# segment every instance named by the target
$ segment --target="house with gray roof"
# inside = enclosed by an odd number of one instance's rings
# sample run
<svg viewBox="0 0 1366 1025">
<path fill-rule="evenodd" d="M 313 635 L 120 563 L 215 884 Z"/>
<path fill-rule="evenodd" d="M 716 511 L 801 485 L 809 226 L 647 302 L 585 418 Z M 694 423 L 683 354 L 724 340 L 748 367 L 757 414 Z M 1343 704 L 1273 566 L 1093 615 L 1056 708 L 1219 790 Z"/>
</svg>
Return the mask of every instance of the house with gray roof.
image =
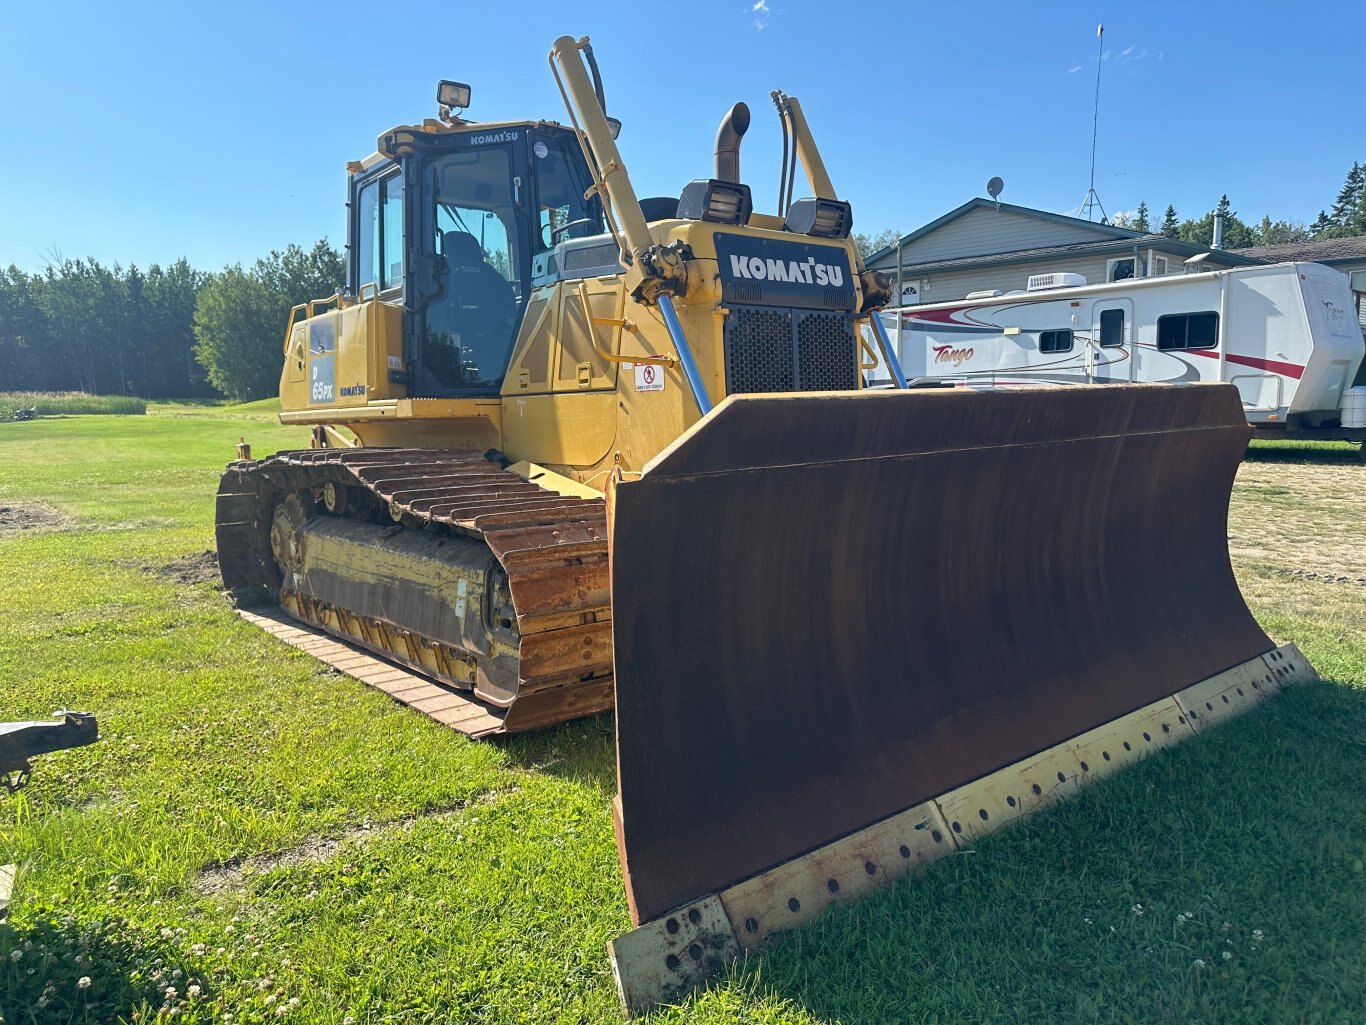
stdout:
<svg viewBox="0 0 1366 1025">
<path fill-rule="evenodd" d="M 888 275 L 903 304 L 952 301 L 976 292 L 1023 290 L 1032 275 L 1054 272 L 1080 273 L 1091 283 L 1185 272 L 1187 260 L 1203 271 L 1264 262 L 1258 257 L 1227 250 L 1213 250 L 1151 232 L 1145 232 L 976 197 L 872 255 L 866 264 Z"/>
<path fill-rule="evenodd" d="M 1333 268 L 1348 276 L 1356 304 L 1358 318 L 1366 329 L 1366 236 L 1358 236 L 1245 248 L 1233 251 L 1241 255 L 1252 257 L 1265 262 L 1276 263 L 1290 261 L 1319 263 Z"/>
</svg>

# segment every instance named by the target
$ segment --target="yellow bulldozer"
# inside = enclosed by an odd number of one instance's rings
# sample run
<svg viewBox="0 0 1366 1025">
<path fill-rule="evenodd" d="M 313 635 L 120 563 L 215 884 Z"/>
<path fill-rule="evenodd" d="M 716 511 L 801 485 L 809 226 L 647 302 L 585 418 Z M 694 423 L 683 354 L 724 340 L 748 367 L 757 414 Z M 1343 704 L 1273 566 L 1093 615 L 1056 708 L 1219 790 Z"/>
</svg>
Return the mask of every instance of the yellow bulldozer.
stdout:
<svg viewBox="0 0 1366 1025">
<path fill-rule="evenodd" d="M 284 342 L 281 421 L 313 425 L 313 447 L 229 464 L 218 493 L 217 545 L 225 587 L 240 608 L 274 608 L 309 627 L 288 636 L 345 670 L 372 653 L 415 684 L 385 687 L 400 700 L 476 738 L 522 731 L 615 707 L 619 774 L 616 832 L 635 930 L 613 947 L 619 987 L 630 1009 L 675 996 L 754 943 L 1034 808 L 1072 787 L 1313 672 L 1292 649 L 1277 649 L 1253 620 L 1235 584 L 1226 545 L 1227 497 L 1249 433 L 1236 390 L 1226 385 L 1100 385 L 1050 389 L 918 388 L 904 380 L 876 312 L 890 297 L 885 277 L 866 269 L 851 239 L 852 206 L 836 192 L 797 98 L 773 93 L 784 149 L 777 212 L 755 211 L 738 156 L 751 113 L 738 103 L 720 123 L 712 177 L 688 182 L 677 198 L 638 199 L 626 170 L 589 40 L 560 37 L 549 55 L 569 121 L 469 122 L 469 87 L 442 81 L 438 117 L 385 131 L 371 156 L 349 164 L 348 265 L 344 291 L 292 311 Z M 866 386 L 879 363 L 892 371 L 893 389 Z M 811 195 L 795 197 L 798 164 Z"/>
</svg>

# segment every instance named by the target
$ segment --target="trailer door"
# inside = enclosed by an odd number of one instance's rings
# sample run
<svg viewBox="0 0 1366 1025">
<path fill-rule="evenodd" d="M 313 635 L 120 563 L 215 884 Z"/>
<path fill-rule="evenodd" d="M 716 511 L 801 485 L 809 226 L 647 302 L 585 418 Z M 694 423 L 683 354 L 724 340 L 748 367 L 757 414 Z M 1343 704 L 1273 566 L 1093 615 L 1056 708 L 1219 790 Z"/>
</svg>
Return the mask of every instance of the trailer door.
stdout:
<svg viewBox="0 0 1366 1025">
<path fill-rule="evenodd" d="M 1097 383 L 1129 382 L 1137 379 L 1137 348 L 1134 344 L 1135 332 L 1132 299 L 1115 297 L 1093 303 L 1090 334 L 1087 345 L 1087 367 L 1090 380 Z"/>
</svg>

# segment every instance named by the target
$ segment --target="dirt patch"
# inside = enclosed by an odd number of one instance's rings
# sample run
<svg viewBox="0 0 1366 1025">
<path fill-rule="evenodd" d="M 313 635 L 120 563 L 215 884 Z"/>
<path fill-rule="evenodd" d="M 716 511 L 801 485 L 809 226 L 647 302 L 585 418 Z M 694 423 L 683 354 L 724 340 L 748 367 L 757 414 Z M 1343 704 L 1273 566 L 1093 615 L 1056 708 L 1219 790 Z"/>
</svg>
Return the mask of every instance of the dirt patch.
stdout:
<svg viewBox="0 0 1366 1025">
<path fill-rule="evenodd" d="M 139 570 L 144 573 L 165 579 L 180 585 L 192 585 L 209 582 L 217 582 L 219 578 L 219 567 L 216 553 L 213 549 L 181 557 L 166 563 L 146 563 L 126 561 L 120 563 L 123 567 Z"/>
<path fill-rule="evenodd" d="M 0 505 L 0 536 L 15 533 L 43 530 L 60 529 L 71 525 L 74 521 L 71 517 L 57 509 L 42 503 L 13 503 Z"/>
<path fill-rule="evenodd" d="M 299 845 L 279 852 L 236 859 L 206 866 L 192 885 L 201 894 L 212 895 L 243 890 L 247 876 L 284 868 L 326 861 L 345 849 L 352 849 L 363 845 L 376 836 L 411 830 L 419 822 L 452 819 L 460 816 L 474 807 L 505 797 L 514 792 L 515 790 L 495 790 L 473 801 L 404 817 L 384 823 L 373 823 L 368 820 L 347 829 L 337 837 L 311 839 Z"/>
<path fill-rule="evenodd" d="M 1241 465 L 1232 495 L 1229 530 L 1230 551 L 1236 563 L 1266 566 L 1276 572 L 1322 582 L 1347 583 L 1366 578 L 1366 535 L 1359 530 L 1360 510 L 1366 507 L 1366 466 L 1338 462 L 1302 463 L 1248 462 Z"/>
<path fill-rule="evenodd" d="M 219 564 L 215 550 L 206 550 L 195 554 L 188 555 L 159 567 L 143 567 L 143 571 L 163 576 L 177 584 L 190 585 L 219 580 Z"/>
<path fill-rule="evenodd" d="M 199 892 L 208 895 L 243 889 L 247 874 L 258 874 L 275 869 L 325 861 L 357 837 L 366 835 L 360 827 L 346 831 L 341 837 L 311 840 L 300 845 L 274 854 L 234 860 L 207 867 L 201 872 L 194 887 Z"/>
</svg>

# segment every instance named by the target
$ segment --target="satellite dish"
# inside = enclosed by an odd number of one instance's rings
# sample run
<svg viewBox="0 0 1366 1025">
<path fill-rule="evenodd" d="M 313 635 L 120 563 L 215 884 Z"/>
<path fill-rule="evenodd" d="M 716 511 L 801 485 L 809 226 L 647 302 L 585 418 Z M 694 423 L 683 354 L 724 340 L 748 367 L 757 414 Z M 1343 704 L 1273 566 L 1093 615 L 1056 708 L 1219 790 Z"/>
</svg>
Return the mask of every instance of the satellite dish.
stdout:
<svg viewBox="0 0 1366 1025">
<path fill-rule="evenodd" d="M 999 196 L 1004 187 L 1004 182 L 1002 178 L 998 176 L 993 176 L 987 184 L 987 189 L 988 193 L 995 202 L 999 210 Z"/>
</svg>

